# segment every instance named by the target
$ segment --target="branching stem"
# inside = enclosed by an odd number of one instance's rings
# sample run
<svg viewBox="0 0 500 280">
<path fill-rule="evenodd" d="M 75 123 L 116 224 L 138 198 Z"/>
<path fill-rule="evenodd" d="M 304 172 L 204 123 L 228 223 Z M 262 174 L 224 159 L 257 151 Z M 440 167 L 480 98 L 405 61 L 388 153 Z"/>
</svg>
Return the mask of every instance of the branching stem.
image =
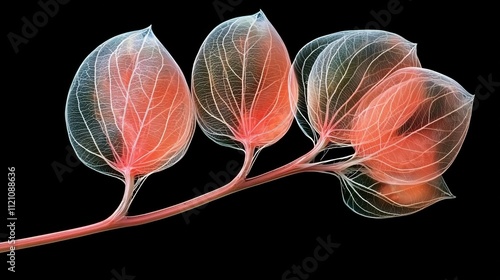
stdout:
<svg viewBox="0 0 500 280">
<path fill-rule="evenodd" d="M 128 174 L 125 179 L 125 191 L 121 203 L 113 214 L 105 220 L 89 225 L 72 229 L 15 240 L 15 244 L 10 244 L 7 242 L 0 243 L 0 252 L 6 252 L 11 250 L 10 246 L 15 246 L 15 250 L 23 249 L 81 237 L 115 229 L 140 225 L 160 220 L 185 212 L 244 189 L 259 185 L 291 175 L 303 172 L 340 172 L 344 168 L 340 165 L 333 164 L 326 166 L 316 163 L 311 163 L 314 159 L 325 147 L 325 142 L 320 139 L 310 152 L 283 166 L 258 176 L 247 179 L 247 174 L 249 173 L 254 155 L 254 147 L 247 147 L 243 165 L 237 176 L 229 183 L 217 189 L 199 196 L 163 209 L 139 215 L 131 216 L 127 216 L 126 214 L 133 196 L 134 178 Z"/>
</svg>

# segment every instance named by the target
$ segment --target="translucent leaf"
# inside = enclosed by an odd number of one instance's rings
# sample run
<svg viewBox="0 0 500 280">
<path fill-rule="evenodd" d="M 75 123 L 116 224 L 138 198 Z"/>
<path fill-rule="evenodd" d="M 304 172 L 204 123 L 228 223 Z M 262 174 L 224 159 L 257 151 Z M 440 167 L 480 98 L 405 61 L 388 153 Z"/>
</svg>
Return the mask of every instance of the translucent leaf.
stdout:
<svg viewBox="0 0 500 280">
<path fill-rule="evenodd" d="M 306 99 L 310 124 L 317 133 L 335 143 L 349 144 L 351 122 L 355 114 L 359 102 L 362 98 L 371 88 L 393 72 L 399 69 L 412 66 L 419 67 L 420 63 L 416 55 L 416 45 L 397 35 L 389 32 L 377 30 L 355 30 L 341 33 L 341 38 L 332 37 L 333 41 L 324 48 L 315 60 L 308 77 Z M 305 49 L 299 56 L 307 57 L 315 47 Z M 306 62 L 309 66 L 313 59 Z M 313 57 L 318 53 L 313 52 Z"/>
<path fill-rule="evenodd" d="M 397 217 L 412 214 L 425 208 L 439 201 L 446 199 L 454 198 L 441 176 L 430 181 L 411 185 L 396 185 L 381 183 L 374 180 L 365 174 L 357 172 L 349 176 L 342 175 L 342 194 L 344 202 L 348 207 L 356 213 L 363 216 L 373 218 L 384 218 Z"/>
<path fill-rule="evenodd" d="M 350 32 L 348 30 L 339 32 L 323 36 L 313 40 L 300 49 L 293 62 L 294 75 L 298 80 L 298 110 L 296 116 L 295 116 L 301 130 L 314 142 L 317 140 L 317 134 L 313 129 L 308 119 L 307 96 L 307 86 L 309 75 L 314 63 L 321 52 L 331 43 L 341 38 Z"/>
<path fill-rule="evenodd" d="M 213 30 L 204 41 L 195 60 L 192 76 L 192 89 L 197 107 L 197 117 L 199 125 L 205 134 L 218 144 L 240 149 L 245 146 L 250 147 L 263 147 L 275 143 L 288 131 L 294 116 L 297 99 L 296 81 L 293 76 L 289 77 L 291 64 L 286 47 L 277 32 L 261 11 L 253 15 L 235 18 L 222 23 Z"/>
<path fill-rule="evenodd" d="M 125 33 L 112 38 L 100 45 L 85 59 L 74 77 L 67 100 L 66 113 L 67 128 L 71 143 L 81 161 L 96 171 L 119 178 L 126 174 L 134 176 L 146 175 L 167 168 L 179 160 L 184 154 L 191 140 L 195 125 L 195 116 L 194 105 L 191 99 L 188 85 L 180 69 L 168 52 L 155 36 L 150 27 L 142 30 Z"/>
<path fill-rule="evenodd" d="M 397 70 L 368 92 L 360 103 L 354 120 L 351 140 L 357 156 L 367 169 L 367 173 L 376 180 L 392 184 L 415 184 L 431 180 L 441 175 L 452 163 L 461 147 L 469 126 L 473 102 L 473 96 L 452 79 L 441 74 L 427 69 L 412 67 Z"/>
</svg>

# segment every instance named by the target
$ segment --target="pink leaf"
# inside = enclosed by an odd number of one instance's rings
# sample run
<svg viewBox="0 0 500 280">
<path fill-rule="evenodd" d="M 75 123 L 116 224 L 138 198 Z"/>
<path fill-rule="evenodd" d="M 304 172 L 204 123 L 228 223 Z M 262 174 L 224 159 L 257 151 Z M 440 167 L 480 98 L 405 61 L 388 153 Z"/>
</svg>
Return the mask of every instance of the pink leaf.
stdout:
<svg viewBox="0 0 500 280">
<path fill-rule="evenodd" d="M 84 61 L 77 72 L 70 89 L 67 101 L 66 114 L 67 127 L 71 143 L 82 162 L 97 171 L 119 178 L 123 175 L 142 176 L 165 169 L 179 160 L 184 154 L 191 140 L 194 131 L 195 117 L 194 108 L 187 83 L 180 69 L 168 52 L 155 36 L 150 27 L 142 30 L 125 33 L 109 39 L 92 52 Z"/>
<path fill-rule="evenodd" d="M 356 156 L 367 169 L 370 176 L 378 181 L 393 184 L 416 184 L 429 181 L 441 175 L 451 164 L 460 149 L 468 129 L 472 110 L 473 96 L 452 79 L 441 74 L 427 69 L 412 67 L 397 70 L 368 92 L 358 106 L 351 133 L 351 140 L 356 152 Z"/>
<path fill-rule="evenodd" d="M 235 18 L 227 21 L 218 26 L 208 35 L 200 49 L 195 61 L 192 74 L 192 90 L 194 94 L 197 108 L 198 123 L 205 134 L 218 144 L 240 149 L 244 147 L 262 147 L 270 145 L 279 140 L 288 130 L 293 119 L 297 100 L 296 80 L 293 76 L 289 79 L 291 64 L 286 47 L 277 32 L 261 11 L 253 15 Z"/>
<path fill-rule="evenodd" d="M 441 176 L 427 182 L 409 185 L 396 185 L 377 182 L 365 174 L 356 171 L 348 175 L 341 175 L 342 185 L 342 194 L 344 202 L 351 210 L 360 215 L 371 218 L 383 218 L 398 217 L 415 213 L 428 207 L 442 200 L 454 198 Z"/>
<path fill-rule="evenodd" d="M 377 30 L 354 30 L 352 31 L 345 31 L 318 38 L 307 45 L 300 51 L 294 63 L 295 69 L 304 69 L 300 73 L 302 82 L 301 89 L 307 89 L 300 92 L 307 96 L 298 100 L 305 100 L 307 104 L 309 124 L 320 136 L 334 143 L 341 144 L 349 144 L 352 122 L 359 102 L 370 89 L 396 70 L 407 67 L 419 67 L 420 63 L 416 54 L 416 45 L 393 33 Z M 304 85 L 304 76 L 307 76 L 307 85 Z M 299 104 L 299 108 L 304 108 L 303 104 Z"/>
</svg>

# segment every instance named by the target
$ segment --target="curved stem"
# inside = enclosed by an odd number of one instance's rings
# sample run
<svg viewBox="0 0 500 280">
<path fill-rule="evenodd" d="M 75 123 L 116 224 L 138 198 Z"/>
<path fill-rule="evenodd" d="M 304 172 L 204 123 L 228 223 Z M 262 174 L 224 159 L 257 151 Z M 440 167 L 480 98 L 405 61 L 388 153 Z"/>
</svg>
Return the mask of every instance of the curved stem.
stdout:
<svg viewBox="0 0 500 280">
<path fill-rule="evenodd" d="M 128 203 L 132 196 L 134 185 L 134 178 L 128 174 L 125 177 L 125 191 L 121 203 L 112 215 L 105 220 L 89 225 L 85 226 L 42 235 L 15 240 L 13 244 L 9 244 L 8 242 L 4 242 L 0 243 L 0 252 L 6 252 L 10 250 L 12 245 L 13 250 L 17 250 L 62 241 L 106 231 L 112 229 L 112 225 L 124 217 L 128 208 Z"/>
<path fill-rule="evenodd" d="M 123 218 L 126 214 L 130 205 L 130 203 L 133 198 L 133 193 L 135 186 L 134 177 L 130 173 L 126 173 L 125 176 L 125 190 L 124 195 L 119 205 L 113 214 L 112 213 L 108 219 L 113 220 L 117 220 Z"/>
<path fill-rule="evenodd" d="M 134 184 L 134 178 L 130 174 L 126 174 L 125 179 L 126 188 L 121 203 L 110 217 L 98 223 L 72 229 L 31 237 L 15 240 L 15 244 L 10 244 L 7 242 L 0 243 L 0 252 L 6 252 L 10 250 L 10 246 L 15 246 L 14 250 L 18 250 L 22 249 L 71 239 L 119 228 L 128 227 L 147 223 L 166 218 L 181 213 L 223 197 L 235 191 L 235 186 L 243 182 L 250 169 L 254 153 L 254 149 L 249 147 L 246 152 L 243 166 L 238 174 L 231 182 L 224 186 L 213 191 L 184 202 L 156 211 L 142 215 L 132 216 L 126 216 L 133 194 Z"/>
<path fill-rule="evenodd" d="M 240 191 L 241 190 L 252 187 L 288 176 L 299 173 L 308 171 L 308 169 L 317 164 L 309 163 L 324 149 L 326 145 L 326 141 L 324 139 L 320 138 L 313 148 L 309 152 L 304 155 L 285 165 L 265 173 L 248 179 L 239 186 Z"/>
<path fill-rule="evenodd" d="M 237 191 L 239 186 L 245 181 L 246 176 L 250 170 L 254 153 L 254 148 L 247 148 L 245 154 L 243 165 L 236 177 L 227 184 L 210 192 L 204 194 L 183 202 L 171 206 L 166 208 L 144 214 L 132 216 L 127 216 L 113 224 L 113 228 L 120 228 L 134 226 L 148 223 L 170 217 L 201 206 L 213 201 L 221 198 Z"/>
<path fill-rule="evenodd" d="M 159 210 L 135 216 L 128 216 L 116 223 L 115 228 L 135 226 L 159 220 L 176 215 L 200 206 L 233 193 L 287 176 L 301 172 L 311 166 L 309 163 L 325 146 L 326 141 L 320 140 L 308 153 L 285 165 L 263 174 L 246 180 L 246 176 L 250 170 L 254 154 L 254 148 L 246 148 L 245 157 L 243 166 L 237 176 L 230 182 L 224 186 L 217 189 L 181 203 Z"/>
<path fill-rule="evenodd" d="M 320 139 L 310 152 L 283 166 L 263 174 L 250 178 L 246 178 L 251 168 L 254 155 L 254 147 L 246 147 L 245 157 L 243 165 L 237 176 L 230 182 L 224 186 L 202 195 L 166 208 L 144 214 L 132 216 L 125 216 L 133 196 L 134 182 L 133 176 L 128 175 L 125 179 L 126 186 L 123 198 L 117 209 L 110 217 L 103 221 L 90 225 L 72 229 L 26 238 L 15 240 L 15 250 L 37 246 L 80 237 L 119 228 L 129 227 L 149 223 L 176 215 L 216 200 L 233 193 L 255 186 L 294 174 L 302 172 L 318 172 L 335 171 L 340 166 L 331 165 L 326 169 L 317 163 L 311 163 L 317 154 L 325 148 L 326 142 L 324 139 Z M 7 241 L 0 243 L 0 252 L 5 252 L 11 249 Z"/>
</svg>

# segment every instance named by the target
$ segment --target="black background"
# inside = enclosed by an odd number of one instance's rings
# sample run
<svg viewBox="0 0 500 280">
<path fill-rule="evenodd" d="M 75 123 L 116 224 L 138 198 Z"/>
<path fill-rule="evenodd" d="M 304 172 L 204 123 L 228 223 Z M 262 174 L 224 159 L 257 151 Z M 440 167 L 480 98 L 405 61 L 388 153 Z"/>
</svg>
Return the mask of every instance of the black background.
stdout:
<svg viewBox="0 0 500 280">
<path fill-rule="evenodd" d="M 30 274 L 42 279 L 120 279 L 114 275 L 123 271 L 136 279 L 281 279 L 284 272 L 313 254 L 320 237 L 341 244 L 325 261 L 320 261 L 316 270 L 308 275 L 309 279 L 490 279 L 498 277 L 498 231 L 493 225 L 498 222 L 498 162 L 498 142 L 494 132 L 498 129 L 498 115 L 494 111 L 500 86 L 480 88 L 483 98 L 478 98 L 467 137 L 457 158 L 444 177 L 456 199 L 443 201 L 413 215 L 396 219 L 374 220 L 361 217 L 349 210 L 342 201 L 339 182 L 335 177 L 322 174 L 299 174 L 237 193 L 211 203 L 195 215 L 189 216 L 189 225 L 181 215 L 142 226 L 116 230 L 58 243 L 16 251 L 16 277 Z M 375 19 L 381 10 L 387 11 L 390 0 L 323 4 L 319 0 L 282 4 L 261 1 L 214 1 L 232 4 L 231 10 L 217 13 L 212 1 L 139 1 L 128 4 L 120 2 L 73 1 L 59 7 L 59 11 L 15 52 L 6 35 L 10 32 L 21 34 L 23 15 L 29 19 L 42 8 L 34 1 L 3 3 L 4 29 L 4 146 L 7 166 L 15 166 L 17 180 L 16 197 L 17 217 L 16 238 L 22 238 L 82 226 L 103 220 L 113 212 L 121 199 L 123 188 L 121 182 L 93 171 L 81 164 L 72 167 L 72 172 L 63 174 L 60 183 L 52 167 L 54 161 L 66 165 L 69 144 L 64 119 L 64 109 L 69 86 L 79 66 L 88 54 L 104 41 L 116 35 L 152 25 L 153 31 L 177 62 L 189 81 L 191 67 L 199 47 L 209 32 L 224 20 L 255 13 L 261 9 L 280 34 L 292 58 L 304 44 L 322 35 L 355 28 L 376 27 L 396 33 L 418 44 L 417 52 L 423 66 L 451 77 L 473 94 L 481 83 L 480 77 L 500 82 L 498 46 L 498 15 L 496 6 L 475 1 L 471 4 L 436 5 L 419 1 L 400 0 L 397 12 L 382 20 Z M 201 191 L 206 184 L 215 181 L 208 174 L 224 172 L 228 162 L 242 163 L 242 154 L 211 142 L 198 128 L 185 158 L 171 168 L 148 178 L 130 209 L 131 214 L 139 214 L 169 206 L 193 197 L 195 187 Z M 251 173 L 258 174 L 282 165 L 307 152 L 311 144 L 294 123 L 288 134 L 279 142 L 261 153 Z M 8 265 L 4 254 L 0 268 L 7 272 Z"/>
</svg>

